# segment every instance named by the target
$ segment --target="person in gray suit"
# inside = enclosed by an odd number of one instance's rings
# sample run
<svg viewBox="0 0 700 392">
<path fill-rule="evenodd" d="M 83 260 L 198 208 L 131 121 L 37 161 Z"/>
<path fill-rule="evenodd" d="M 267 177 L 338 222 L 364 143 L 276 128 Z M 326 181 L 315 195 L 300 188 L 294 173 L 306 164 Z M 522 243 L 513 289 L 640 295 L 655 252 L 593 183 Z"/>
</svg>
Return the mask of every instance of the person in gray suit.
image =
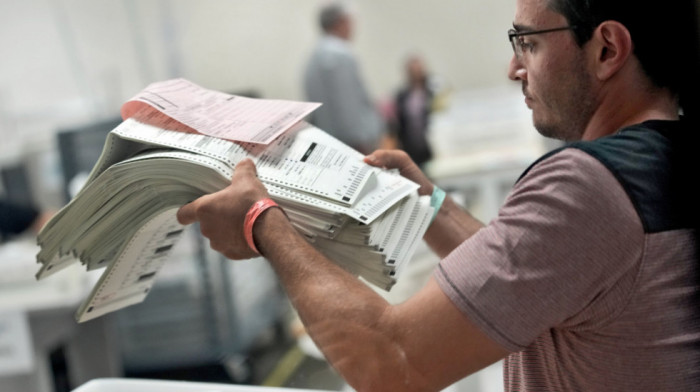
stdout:
<svg viewBox="0 0 700 392">
<path fill-rule="evenodd" d="M 307 100 L 324 104 L 311 115 L 310 122 L 363 154 L 368 154 L 379 147 L 385 132 L 383 121 L 371 99 L 360 75 L 359 66 L 349 44 L 353 31 L 353 20 L 348 10 L 341 3 L 332 3 L 322 8 L 319 14 L 319 21 L 322 34 L 306 66 L 303 77 L 303 86 Z"/>
</svg>

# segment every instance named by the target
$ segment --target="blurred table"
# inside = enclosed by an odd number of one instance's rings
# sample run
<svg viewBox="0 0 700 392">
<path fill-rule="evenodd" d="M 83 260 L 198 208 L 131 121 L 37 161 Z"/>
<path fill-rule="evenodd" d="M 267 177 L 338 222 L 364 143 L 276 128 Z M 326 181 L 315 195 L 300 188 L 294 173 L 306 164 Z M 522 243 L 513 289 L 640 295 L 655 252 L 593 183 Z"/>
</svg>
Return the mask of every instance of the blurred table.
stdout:
<svg viewBox="0 0 700 392">
<path fill-rule="evenodd" d="M 9 362 L 19 358 L 24 365 L 11 370 L 0 372 L 0 384 L 3 392 L 24 392 L 28 391 L 45 392 L 54 391 L 55 380 L 51 368 L 50 353 L 58 348 L 63 348 L 66 362 L 66 376 L 75 386 L 97 377 L 113 377 L 121 375 L 121 364 L 110 329 L 111 323 L 108 317 L 79 325 L 72 316 L 92 285 L 91 277 L 79 265 L 75 265 L 60 273 L 41 281 L 35 281 L 34 274 L 39 270 L 34 258 L 38 250 L 33 238 L 23 238 L 0 245 L 0 342 L 5 342 L 7 350 L 0 350 L 0 363 L 4 355 Z"/>
</svg>

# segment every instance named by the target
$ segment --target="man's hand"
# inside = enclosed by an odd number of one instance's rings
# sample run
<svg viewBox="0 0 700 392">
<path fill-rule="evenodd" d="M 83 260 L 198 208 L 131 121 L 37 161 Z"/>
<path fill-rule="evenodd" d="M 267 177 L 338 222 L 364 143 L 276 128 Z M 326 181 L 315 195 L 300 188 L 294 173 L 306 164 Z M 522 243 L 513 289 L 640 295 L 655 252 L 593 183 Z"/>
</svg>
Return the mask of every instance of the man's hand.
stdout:
<svg viewBox="0 0 700 392">
<path fill-rule="evenodd" d="M 245 159 L 237 165 L 230 185 L 221 191 L 203 196 L 179 209 L 177 216 L 178 221 L 182 224 L 190 224 L 199 221 L 202 234 L 209 239 L 211 248 L 231 259 L 246 259 L 259 255 L 249 248 L 244 237 L 243 226 L 246 213 L 255 202 L 269 196 L 263 184 L 257 179 L 255 165 L 251 160 Z"/>
<path fill-rule="evenodd" d="M 418 190 L 419 195 L 431 195 L 433 191 L 433 184 L 415 163 L 411 159 L 405 151 L 399 150 L 385 150 L 377 150 L 364 158 L 364 162 L 370 165 L 390 169 L 398 169 L 401 175 L 406 178 L 415 182 L 421 186 Z"/>
<path fill-rule="evenodd" d="M 460 244 L 482 228 L 483 224 L 457 205 L 451 197 L 447 196 L 441 206 L 435 219 L 423 237 L 432 250 L 441 258 L 446 256 Z M 400 174 L 420 185 L 418 191 L 419 195 L 431 195 L 435 187 L 430 180 L 411 159 L 406 152 L 399 150 L 378 150 L 365 157 L 364 161 L 370 165 L 392 169 L 399 169 Z"/>
</svg>

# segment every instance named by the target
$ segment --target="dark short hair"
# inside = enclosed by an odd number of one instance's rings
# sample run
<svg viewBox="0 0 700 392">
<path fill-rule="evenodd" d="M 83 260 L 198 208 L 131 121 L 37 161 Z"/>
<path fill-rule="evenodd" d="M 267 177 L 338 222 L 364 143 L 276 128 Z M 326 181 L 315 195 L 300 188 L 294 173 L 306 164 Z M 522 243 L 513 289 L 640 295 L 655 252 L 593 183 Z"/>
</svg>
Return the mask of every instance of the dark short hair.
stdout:
<svg viewBox="0 0 700 392">
<path fill-rule="evenodd" d="M 327 32 L 333 28 L 341 19 L 347 15 L 347 10 L 343 4 L 339 2 L 333 2 L 328 4 L 321 8 L 319 15 L 319 23 L 322 30 Z"/>
<path fill-rule="evenodd" d="M 665 87 L 680 96 L 682 107 L 684 99 L 691 98 L 687 95 L 700 93 L 686 87 L 691 80 L 698 82 L 693 73 L 699 72 L 699 54 L 696 0 L 671 0 L 664 2 L 645 0 L 548 0 L 549 8 L 563 15 L 571 26 L 575 26 L 573 33 L 578 44 L 582 46 L 591 39 L 594 30 L 601 23 L 607 20 L 615 20 L 626 26 L 630 33 L 634 47 L 634 53 L 648 77 L 656 86 Z"/>
</svg>

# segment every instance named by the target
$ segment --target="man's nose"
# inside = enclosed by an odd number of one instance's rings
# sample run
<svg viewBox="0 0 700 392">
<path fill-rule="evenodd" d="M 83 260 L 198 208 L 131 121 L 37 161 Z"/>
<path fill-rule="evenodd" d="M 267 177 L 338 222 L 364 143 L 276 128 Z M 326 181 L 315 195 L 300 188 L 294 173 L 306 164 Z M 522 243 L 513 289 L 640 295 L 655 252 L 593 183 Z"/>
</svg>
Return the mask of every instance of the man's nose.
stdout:
<svg viewBox="0 0 700 392">
<path fill-rule="evenodd" d="M 508 75 L 509 79 L 516 81 L 520 80 L 523 81 L 527 79 L 527 73 L 525 68 L 521 61 L 517 57 L 516 55 L 513 55 L 509 64 Z"/>
</svg>

